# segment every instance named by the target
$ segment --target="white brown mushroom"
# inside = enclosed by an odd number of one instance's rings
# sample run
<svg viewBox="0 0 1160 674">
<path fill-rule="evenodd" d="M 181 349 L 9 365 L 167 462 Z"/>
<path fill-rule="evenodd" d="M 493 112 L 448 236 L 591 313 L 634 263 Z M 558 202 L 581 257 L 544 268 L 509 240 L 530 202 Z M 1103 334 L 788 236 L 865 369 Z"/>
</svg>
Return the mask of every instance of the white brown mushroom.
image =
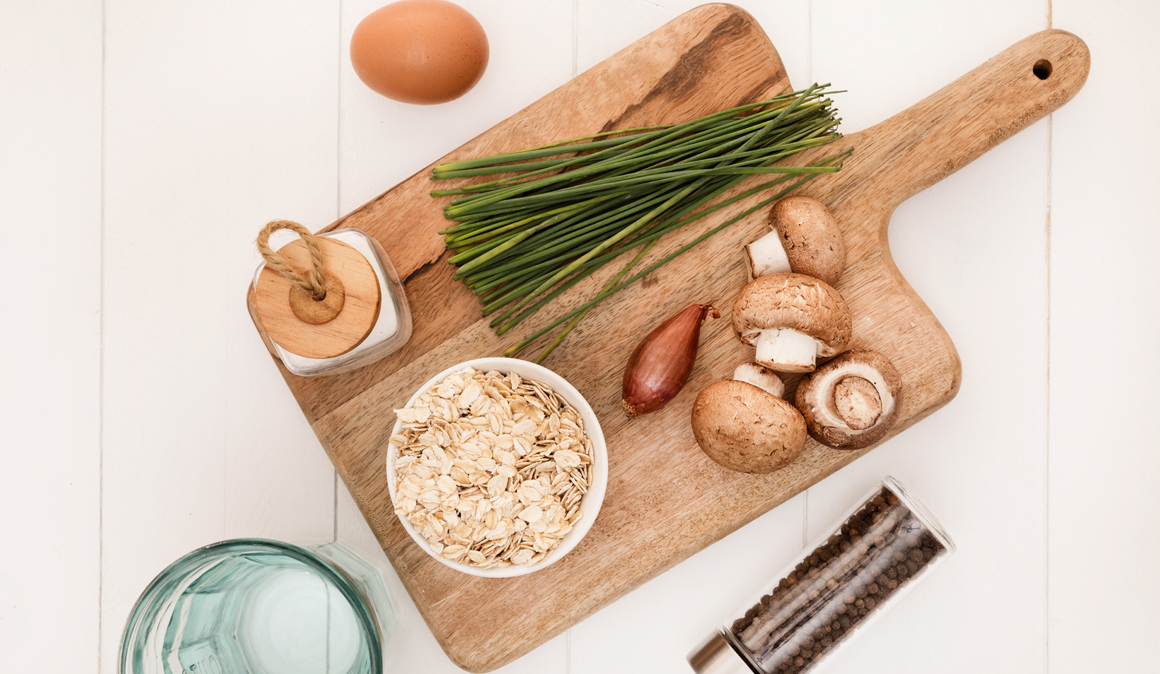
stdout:
<svg viewBox="0 0 1160 674">
<path fill-rule="evenodd" d="M 732 306 L 732 321 L 735 332 L 742 342 L 756 346 L 755 362 L 778 372 L 813 372 L 817 357 L 831 357 L 846 349 L 853 329 L 851 315 L 845 302 L 837 291 L 819 279 L 797 273 L 780 273 L 759 277 L 743 288 Z"/>
<path fill-rule="evenodd" d="M 901 405 L 903 392 L 900 375 L 889 359 L 876 351 L 866 350 L 852 350 L 844 353 L 824 365 L 799 384 L 795 399 L 797 407 L 803 414 L 810 436 L 828 446 L 841 449 L 860 449 L 880 441 L 895 424 Z"/>
<path fill-rule="evenodd" d="M 845 269 L 846 251 L 842 235 L 835 218 L 822 203 L 810 197 L 794 196 L 779 200 L 771 209 L 769 220 L 772 231 L 744 247 L 746 260 L 752 279 L 773 273 L 797 272 L 818 278 L 831 285 L 836 284 Z"/>
<path fill-rule="evenodd" d="M 802 414 L 792 405 L 769 391 L 750 383 L 732 380 L 714 382 L 700 392 L 693 406 L 691 422 L 694 436 L 704 452 L 717 463 L 732 470 L 749 473 L 769 473 L 788 465 L 802 452 L 808 432 Z"/>
</svg>

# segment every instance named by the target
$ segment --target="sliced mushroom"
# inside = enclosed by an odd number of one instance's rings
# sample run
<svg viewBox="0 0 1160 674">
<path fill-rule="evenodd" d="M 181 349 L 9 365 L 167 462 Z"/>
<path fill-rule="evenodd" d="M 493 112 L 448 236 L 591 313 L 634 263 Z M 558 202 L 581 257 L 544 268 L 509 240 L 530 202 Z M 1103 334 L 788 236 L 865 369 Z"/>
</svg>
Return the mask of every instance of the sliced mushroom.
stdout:
<svg viewBox="0 0 1160 674">
<path fill-rule="evenodd" d="M 868 350 L 855 350 L 844 353 L 824 365 L 798 385 L 795 402 L 803 415 L 810 435 L 823 444 L 840 449 L 859 449 L 879 442 L 894 425 L 897 419 L 903 394 L 900 375 L 890 361 L 879 352 Z"/>
<path fill-rule="evenodd" d="M 745 246 L 746 260 L 751 276 L 755 278 L 773 273 L 797 272 L 818 278 L 831 285 L 837 283 L 846 266 L 846 251 L 842 235 L 835 218 L 822 203 L 809 197 L 795 196 L 779 200 L 770 211 L 769 223 L 773 231 Z"/>
<path fill-rule="evenodd" d="M 813 372 L 817 357 L 830 357 L 844 350 L 850 340 L 852 321 L 848 307 L 837 291 L 819 279 L 795 273 L 779 273 L 759 277 L 743 288 L 733 305 L 732 316 L 734 330 L 741 341 L 756 346 L 756 362 L 777 372 Z"/>
<path fill-rule="evenodd" d="M 701 391 L 693 406 L 691 421 L 694 435 L 702 450 L 717 463 L 732 470 L 749 473 L 769 473 L 786 466 L 801 453 L 808 434 L 801 413 L 792 405 L 766 390 L 747 382 L 726 380 L 713 383 Z"/>
</svg>

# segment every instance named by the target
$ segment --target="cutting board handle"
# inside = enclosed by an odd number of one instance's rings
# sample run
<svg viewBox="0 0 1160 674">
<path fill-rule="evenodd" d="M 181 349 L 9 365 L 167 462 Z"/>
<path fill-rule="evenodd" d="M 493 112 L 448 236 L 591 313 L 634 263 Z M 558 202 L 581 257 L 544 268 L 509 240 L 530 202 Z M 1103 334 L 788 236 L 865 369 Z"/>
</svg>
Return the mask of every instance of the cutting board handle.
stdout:
<svg viewBox="0 0 1160 674">
<path fill-rule="evenodd" d="M 861 133 L 855 151 L 842 172 L 851 183 L 844 199 L 868 200 L 888 214 L 904 200 L 953 173 L 1014 134 L 1062 106 L 1074 96 L 1086 81 L 1090 64 L 1089 50 L 1080 38 L 1064 30 L 1046 30 L 1027 37 L 911 108 Z"/>
</svg>

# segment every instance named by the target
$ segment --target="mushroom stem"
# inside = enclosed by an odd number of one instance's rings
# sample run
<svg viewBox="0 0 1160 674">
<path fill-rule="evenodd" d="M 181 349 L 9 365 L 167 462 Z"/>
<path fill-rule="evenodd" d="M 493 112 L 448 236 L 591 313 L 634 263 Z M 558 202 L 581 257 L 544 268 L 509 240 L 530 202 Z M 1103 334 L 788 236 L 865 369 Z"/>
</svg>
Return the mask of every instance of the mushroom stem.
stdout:
<svg viewBox="0 0 1160 674">
<path fill-rule="evenodd" d="M 852 430 L 862 431 L 872 427 L 881 415 L 883 410 L 881 397 L 873 383 L 862 377 L 855 375 L 849 375 L 840 380 L 834 387 L 834 407 L 838 414 Z"/>
<path fill-rule="evenodd" d="M 782 327 L 782 329 L 761 330 L 756 341 L 756 362 L 770 369 L 782 372 L 812 372 L 815 368 L 815 362 L 818 351 L 818 340 L 797 330 Z"/>
<path fill-rule="evenodd" d="M 785 385 L 774 371 L 755 363 L 743 363 L 736 368 L 733 376 L 734 380 L 751 384 L 779 398 L 784 397 Z"/>
<path fill-rule="evenodd" d="M 783 246 L 779 232 L 774 230 L 745 246 L 745 258 L 751 278 L 755 278 L 774 273 L 784 273 L 792 271 L 790 262 Z"/>
<path fill-rule="evenodd" d="M 843 353 L 819 368 L 799 384 L 795 397 L 795 404 L 804 416 L 811 436 L 826 445 L 840 449 L 860 449 L 880 441 L 890 431 L 897 419 L 903 395 L 901 377 L 891 362 L 880 353 L 868 350 L 857 350 Z"/>
</svg>

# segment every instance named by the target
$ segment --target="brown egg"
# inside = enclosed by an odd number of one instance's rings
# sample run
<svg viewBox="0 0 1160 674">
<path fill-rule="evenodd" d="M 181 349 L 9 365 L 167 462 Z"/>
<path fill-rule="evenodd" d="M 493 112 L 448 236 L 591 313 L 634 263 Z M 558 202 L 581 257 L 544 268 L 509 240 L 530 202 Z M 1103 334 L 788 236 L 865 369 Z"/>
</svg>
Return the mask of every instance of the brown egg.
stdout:
<svg viewBox="0 0 1160 674">
<path fill-rule="evenodd" d="M 458 98 L 475 86 L 484 73 L 489 57 L 488 41 L 483 28 L 473 16 L 461 7 L 445 0 L 400 0 L 375 11 L 362 20 L 353 33 L 350 50 L 351 62 L 359 78 L 373 90 L 389 98 L 407 103 L 424 104 L 442 103 Z"/>
</svg>

